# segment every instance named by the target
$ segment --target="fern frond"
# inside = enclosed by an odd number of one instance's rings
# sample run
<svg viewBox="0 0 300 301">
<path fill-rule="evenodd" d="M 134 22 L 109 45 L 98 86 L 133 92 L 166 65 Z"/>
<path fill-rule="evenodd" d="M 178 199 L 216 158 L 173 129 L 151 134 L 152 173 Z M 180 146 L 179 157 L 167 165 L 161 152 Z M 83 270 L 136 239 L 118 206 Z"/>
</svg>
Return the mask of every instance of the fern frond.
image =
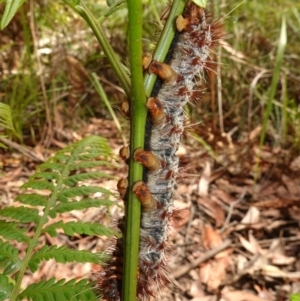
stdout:
<svg viewBox="0 0 300 301">
<path fill-rule="evenodd" d="M 60 174 L 56 172 L 52 171 L 53 172 L 47 171 L 43 171 L 45 172 L 37 172 L 30 177 L 30 180 L 41 179 L 45 179 L 49 181 L 51 180 L 55 180 L 58 181 L 60 177 Z"/>
<path fill-rule="evenodd" d="M 19 207 L 8 207 L 1 210 L 0 211 L 0 216 L 11 218 L 20 221 L 21 223 L 25 223 L 34 222 L 37 224 L 39 223 L 40 219 L 39 213 L 37 209 L 30 208 L 28 207 L 21 206 Z"/>
<path fill-rule="evenodd" d="M 68 178 L 64 179 L 64 181 L 63 183 L 68 186 L 72 186 L 78 183 L 78 182 L 87 180 L 92 179 L 98 179 L 103 178 L 116 179 L 116 177 L 108 174 L 107 173 L 97 172 L 90 172 L 86 173 L 83 173 L 70 176 Z"/>
<path fill-rule="evenodd" d="M 66 235 L 73 236 L 75 232 L 76 233 L 79 234 L 92 235 L 96 235 L 110 237 L 116 237 L 120 236 L 118 231 L 97 223 L 85 222 L 87 223 L 81 222 L 72 222 L 64 223 L 61 221 L 58 222 L 50 225 L 43 229 L 43 232 L 47 232 L 50 236 L 55 237 L 57 234 L 56 229 L 60 228 L 63 230 Z"/>
<path fill-rule="evenodd" d="M 93 263 L 102 264 L 108 260 L 108 256 L 102 252 L 94 253 L 84 250 L 77 250 L 69 249 L 64 246 L 58 248 L 57 246 L 44 246 L 41 250 L 37 251 L 32 257 L 28 264 L 31 271 L 35 272 L 38 268 L 39 263 L 44 260 L 55 259 L 55 261 L 60 263 L 73 262 L 81 262 L 79 263 L 88 262 Z"/>
<path fill-rule="evenodd" d="M 39 170 L 44 170 L 44 171 L 48 170 L 51 171 L 56 170 L 60 172 L 62 172 L 65 168 L 65 164 L 55 162 L 54 160 L 53 162 L 53 158 L 50 158 L 44 163 L 39 166 Z"/>
<path fill-rule="evenodd" d="M 82 154 L 78 156 L 78 160 L 86 161 L 89 160 L 96 158 L 100 156 L 100 152 L 96 151 L 90 151 L 84 154 Z"/>
<path fill-rule="evenodd" d="M 47 197 L 45 196 L 40 195 L 36 194 L 31 194 L 27 193 L 29 194 L 22 194 L 18 196 L 17 196 L 15 200 L 18 201 L 22 202 L 23 204 L 27 204 L 33 206 L 46 206 L 47 202 Z"/>
<path fill-rule="evenodd" d="M 46 180 L 31 180 L 30 178 L 30 180 L 21 186 L 21 188 L 25 189 L 32 188 L 30 189 L 43 190 L 48 190 L 53 191 L 54 189 L 54 185 L 53 183 Z"/>
<path fill-rule="evenodd" d="M 90 194 L 99 193 L 106 195 L 112 195 L 113 193 L 109 190 L 106 189 L 102 187 L 94 186 L 81 186 L 77 187 L 67 188 L 62 190 L 58 193 L 57 198 L 62 202 L 67 202 L 69 198 L 71 198 L 83 196 L 89 196 Z"/>
<path fill-rule="evenodd" d="M 56 283 L 54 278 L 47 281 L 41 281 L 38 283 L 29 285 L 18 297 L 17 300 L 21 300 L 25 299 L 35 301 L 52 301 L 56 300 L 63 301 L 96 301 L 96 297 L 90 288 L 87 280 L 82 280 L 76 283 L 75 284 L 75 279 L 67 282 L 63 279 L 57 282 Z"/>
<path fill-rule="evenodd" d="M 0 239 L 0 268 L 5 270 L 3 272 L 4 275 L 8 275 L 19 269 L 20 265 L 21 265 L 21 261 L 18 257 L 19 250 L 15 248 L 8 242 L 4 242 Z"/>
<path fill-rule="evenodd" d="M 0 301 L 9 299 L 10 296 L 13 288 L 13 284 L 9 282 L 9 278 L 6 276 L 2 274 L 0 274 Z"/>
<path fill-rule="evenodd" d="M 102 253 L 93 254 L 87 251 L 81 251 L 71 250 L 64 246 L 59 248 L 46 246 L 39 251 L 35 251 L 40 235 L 47 232 L 52 236 L 57 236 L 57 228 L 61 228 L 65 234 L 71 236 L 75 234 L 96 235 L 111 237 L 119 236 L 118 231 L 96 223 L 70 222 L 66 223 L 60 222 L 46 226 L 49 217 L 55 217 L 57 213 L 98 206 L 109 206 L 113 204 L 114 193 L 107 189 L 97 186 L 86 186 L 86 180 L 101 178 L 114 178 L 111 174 L 102 172 L 83 172 L 79 168 L 86 166 L 93 167 L 111 164 L 105 159 L 112 154 L 105 139 L 93 135 L 73 144 L 60 151 L 39 167 L 37 172 L 22 186 L 26 191 L 16 199 L 26 206 L 8 207 L 0 211 L 0 216 L 8 220 L 0 220 L 0 235 L 7 239 L 14 239 L 28 244 L 24 258 L 21 263 L 15 253 L 19 251 L 14 249 L 7 243 L 0 243 L 0 262 L 6 273 L 13 272 L 17 269 L 15 284 L 12 288 L 10 297 L 11 301 L 26 299 L 35 301 L 52 300 L 95 300 L 95 297 L 88 288 L 86 280 L 75 284 L 75 280 L 67 283 L 63 280 L 56 283 L 52 280 L 31 285 L 20 294 L 22 279 L 28 266 L 32 271 L 36 271 L 40 262 L 52 258 L 59 262 L 89 262 L 98 263 L 105 258 Z M 27 237 L 24 230 L 20 224 L 31 223 L 35 223 L 33 237 Z M 30 207 L 43 206 L 43 212 Z M 97 197 L 93 200 L 91 199 L 97 192 Z M 17 220 L 18 222 L 10 221 L 10 219 Z M 69 174 L 75 171 L 75 175 Z M 47 191 L 46 196 L 43 190 Z M 85 162 L 81 160 L 87 158 Z M 40 190 L 36 192 L 31 190 Z"/>
<path fill-rule="evenodd" d="M 70 171 L 82 169 L 84 169 L 96 167 L 103 166 L 108 167 L 112 167 L 116 166 L 112 163 L 105 161 L 86 161 L 88 162 L 83 162 L 75 163 L 71 166 Z"/>
<path fill-rule="evenodd" d="M 0 103 L 0 127 L 5 129 L 14 131 L 12 119 L 12 116 L 10 107 L 8 105 L 1 102 Z M 0 143 L 0 147 L 5 148 L 7 147 L 2 143 Z M 0 137 L 3 137 L 1 134 Z"/>
<path fill-rule="evenodd" d="M 19 223 L 15 222 L 9 222 L 0 220 L 0 236 L 8 240 L 12 240 L 14 239 L 18 241 L 19 242 L 24 242 L 29 243 L 30 239 L 25 233 L 26 229 L 25 228 L 21 228 L 19 227 Z"/>
<path fill-rule="evenodd" d="M 60 203 L 53 208 L 53 209 L 49 211 L 49 216 L 53 218 L 55 218 L 57 213 L 61 213 L 68 212 L 72 210 L 80 210 L 89 208 L 93 207 L 97 207 L 104 206 L 108 207 L 116 203 L 108 199 L 93 199 L 87 198 L 79 201 L 70 202 L 66 203 Z"/>
<path fill-rule="evenodd" d="M 2 127 L 6 129 L 14 130 L 13 125 L 12 118 L 11 109 L 8 105 L 1 102 L 0 103 L 0 127 Z"/>
</svg>

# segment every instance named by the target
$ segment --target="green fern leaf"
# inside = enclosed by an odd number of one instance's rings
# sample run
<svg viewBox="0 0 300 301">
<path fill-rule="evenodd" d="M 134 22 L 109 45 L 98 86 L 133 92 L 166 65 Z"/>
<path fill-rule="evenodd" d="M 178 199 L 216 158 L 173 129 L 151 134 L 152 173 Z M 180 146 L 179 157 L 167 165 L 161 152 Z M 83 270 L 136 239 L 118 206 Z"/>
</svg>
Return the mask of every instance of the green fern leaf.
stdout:
<svg viewBox="0 0 300 301">
<path fill-rule="evenodd" d="M 0 268 L 4 269 L 3 273 L 4 275 L 8 275 L 19 269 L 20 265 L 21 265 L 21 261 L 18 257 L 19 250 L 15 248 L 8 242 L 4 242 L 0 239 Z"/>
<path fill-rule="evenodd" d="M 18 201 L 23 202 L 21 203 L 28 204 L 34 206 L 46 206 L 48 200 L 47 197 L 41 195 L 35 194 L 20 194 L 22 195 L 17 196 L 15 200 Z"/>
<path fill-rule="evenodd" d="M 51 171 L 56 170 L 60 172 L 62 172 L 65 168 L 65 164 L 54 162 L 53 163 L 53 158 L 50 158 L 44 163 L 39 166 L 39 170 L 44 170 L 44 171 L 48 170 Z"/>
<path fill-rule="evenodd" d="M 48 171 L 49 172 L 37 172 L 30 177 L 31 180 L 38 179 L 55 180 L 57 181 L 60 177 L 60 176 L 57 172 L 53 172 L 52 170 L 52 172 Z"/>
<path fill-rule="evenodd" d="M 95 151 L 89 151 L 88 153 L 79 155 L 78 157 L 78 161 L 79 160 L 85 161 L 90 160 L 101 156 L 102 152 L 101 151 L 97 151 L 93 150 Z"/>
<path fill-rule="evenodd" d="M 66 164 L 72 155 L 75 159 L 76 157 L 76 155 L 70 152 L 69 150 L 67 153 L 65 149 L 64 149 L 60 151 L 55 154 L 55 157 L 53 157 L 53 161 L 54 160 L 57 162 L 61 163 Z M 75 157 L 73 156 L 75 155 Z M 68 154 L 65 154 L 66 153 Z"/>
<path fill-rule="evenodd" d="M 1 210 L 0 211 L 0 216 L 8 217 L 13 219 L 18 220 L 22 223 L 25 223 L 34 222 L 38 224 L 40 220 L 40 217 L 37 209 L 30 208 L 28 207 L 21 206 L 19 207 L 8 207 Z"/>
<path fill-rule="evenodd" d="M 61 213 L 68 212 L 74 210 L 80 210 L 89 208 L 93 207 L 97 207 L 104 206 L 108 207 L 116 203 L 114 202 L 109 200 L 99 199 L 83 199 L 79 201 L 77 201 L 64 203 L 60 203 L 51 210 L 50 209 L 49 215 L 50 217 L 55 218 L 57 213 Z"/>
<path fill-rule="evenodd" d="M 8 222 L 1 220 L 0 223 L 0 236 L 8 240 L 14 239 L 18 241 L 19 242 L 24 242 L 29 243 L 30 239 L 29 238 L 26 234 L 24 234 L 26 230 L 25 228 L 19 228 L 19 223 L 15 222 Z"/>
<path fill-rule="evenodd" d="M 100 224 L 87 222 L 88 223 L 78 222 L 72 222 L 64 223 L 61 221 L 58 222 L 50 225 L 46 227 L 43 231 L 49 233 L 49 235 L 53 237 L 57 235 L 56 229 L 59 228 L 63 229 L 63 230 L 66 235 L 73 236 L 74 234 L 75 233 L 80 234 L 91 235 L 95 235 L 111 237 L 119 236 L 119 233 L 117 231 Z"/>
<path fill-rule="evenodd" d="M 82 280 L 76 283 L 74 279 L 65 283 L 65 280 L 63 279 L 55 283 L 55 279 L 53 278 L 47 281 L 40 281 L 39 283 L 33 284 L 29 286 L 19 295 L 17 300 L 21 300 L 25 299 L 35 301 L 95 301 L 97 300 L 95 295 L 91 289 L 91 285 L 89 284 L 87 280 Z"/>
<path fill-rule="evenodd" d="M 52 191 L 54 190 L 54 186 L 52 182 L 41 180 L 31 180 L 30 178 L 30 180 L 21 186 L 21 188 L 25 189 L 32 188 L 30 189 L 43 190 L 48 190 Z"/>
<path fill-rule="evenodd" d="M 9 278 L 6 276 L 2 274 L 0 274 L 0 301 L 9 299 L 13 288 L 13 284 L 9 282 Z"/>
<path fill-rule="evenodd" d="M 6 129 L 14 130 L 13 125 L 11 110 L 10 106 L 1 102 L 0 103 L 0 127 L 2 127 Z"/>
<path fill-rule="evenodd" d="M 64 189 L 58 193 L 57 198 L 62 202 L 68 202 L 68 199 L 80 196 L 89 196 L 90 194 L 99 193 L 107 195 L 111 195 L 112 193 L 108 190 L 104 188 L 95 186 L 82 186 L 78 187 L 75 187 Z"/>
<path fill-rule="evenodd" d="M 73 186 L 79 182 L 80 181 L 84 181 L 89 179 L 93 179 L 106 178 L 114 179 L 117 177 L 107 174 L 108 173 L 96 172 L 90 172 L 86 173 L 83 173 L 70 176 L 64 180 L 64 184 L 69 186 Z"/>
<path fill-rule="evenodd" d="M 80 250 L 75 250 L 69 249 L 64 246 L 58 248 L 57 246 L 44 246 L 41 250 L 37 251 L 32 257 L 29 263 L 29 267 L 32 272 L 35 272 L 38 268 L 39 263 L 44 260 L 55 259 L 56 262 L 64 263 L 69 262 L 88 262 L 93 263 L 102 264 L 108 260 L 108 256 L 102 252 L 96 253 L 92 253 L 88 251 L 84 250 L 78 251 Z"/>
<path fill-rule="evenodd" d="M 102 166 L 104 165 L 106 167 L 115 167 L 115 165 L 109 162 L 105 161 L 86 161 L 88 162 L 83 162 L 75 163 L 75 164 L 71 166 L 70 171 L 82 169 L 92 168 L 95 167 Z"/>
</svg>

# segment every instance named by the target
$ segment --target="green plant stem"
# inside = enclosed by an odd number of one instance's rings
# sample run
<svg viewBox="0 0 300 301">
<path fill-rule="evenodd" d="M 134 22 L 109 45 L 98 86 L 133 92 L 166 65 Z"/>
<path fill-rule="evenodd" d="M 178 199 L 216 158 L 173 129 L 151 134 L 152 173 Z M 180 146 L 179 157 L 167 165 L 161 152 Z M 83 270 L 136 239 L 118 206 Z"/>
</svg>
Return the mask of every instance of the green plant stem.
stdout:
<svg viewBox="0 0 300 301">
<path fill-rule="evenodd" d="M 142 23 L 143 9 L 141 0 L 127 0 L 128 6 L 129 28 L 130 69 L 131 71 L 131 104 L 130 108 L 131 118 L 130 143 L 130 153 L 133 154 L 134 150 L 144 146 L 146 117 L 147 113 L 145 104 L 146 100 L 143 86 L 142 51 Z M 134 162 L 131 155 L 129 166 L 129 190 L 126 209 L 125 244 L 125 254 L 122 296 L 122 301 L 132 301 L 136 300 L 137 279 L 139 246 L 140 220 L 141 206 L 136 196 L 132 193 L 131 188 L 135 181 L 142 180 L 143 172 L 143 168 L 141 164 Z"/>
<path fill-rule="evenodd" d="M 174 0 L 168 18 L 161 35 L 159 41 L 153 54 L 153 59 L 163 63 L 168 52 L 176 32 L 175 22 L 176 18 L 181 14 L 187 1 L 188 0 Z M 152 75 L 146 74 L 144 82 L 145 93 L 148 98 L 151 93 L 155 83 L 156 79 L 156 75 Z"/>
<path fill-rule="evenodd" d="M 80 5 L 76 5 L 76 10 L 89 25 L 96 37 L 105 54 L 117 76 L 128 98 L 130 97 L 130 79 L 124 68 L 110 44 L 105 35 L 101 25 L 100 24 L 93 15 L 91 11 L 87 7 L 84 3 L 80 2 Z"/>
</svg>

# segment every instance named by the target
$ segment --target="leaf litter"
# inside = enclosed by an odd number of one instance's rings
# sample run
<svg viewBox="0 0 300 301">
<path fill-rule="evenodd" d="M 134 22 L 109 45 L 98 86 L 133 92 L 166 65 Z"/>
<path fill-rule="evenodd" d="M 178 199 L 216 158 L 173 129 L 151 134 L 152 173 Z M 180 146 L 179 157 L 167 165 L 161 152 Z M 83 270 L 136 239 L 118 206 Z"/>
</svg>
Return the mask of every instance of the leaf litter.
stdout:
<svg viewBox="0 0 300 301">
<path fill-rule="evenodd" d="M 181 210 L 181 219 L 173 224 L 172 237 L 175 253 L 171 264 L 171 271 L 174 281 L 162 300 L 225 301 L 261 301 L 289 300 L 289 295 L 300 290 L 300 230 L 299 226 L 300 206 L 300 169 L 295 168 L 298 159 L 292 157 L 287 151 L 265 147 L 258 160 L 255 145 L 239 158 L 243 145 L 235 145 L 233 140 L 231 148 L 226 157 L 226 148 L 219 150 L 222 161 L 213 161 L 209 154 L 203 153 L 200 159 L 189 155 L 195 151 L 191 144 L 186 147 L 187 151 L 180 153 L 180 160 L 185 163 L 185 169 L 194 177 L 178 178 L 178 187 L 175 197 L 175 206 Z M 3 153 L 2 157 L 4 166 L 3 171 L 10 180 L 9 184 L 0 181 L 4 202 L 11 204 L 20 187 L 32 172 L 36 163 L 29 163 L 32 159 L 16 153 L 11 155 Z M 22 285 L 26 286 L 30 283 L 46 277 L 51 273 L 59 278 L 86 277 L 98 269 L 90 264 L 81 265 L 71 263 L 64 265 L 52 261 L 43 263 L 38 271 L 32 275 L 27 275 Z M 79 249 L 87 249 L 95 251 L 105 250 L 113 243 L 105 238 L 77 236 L 72 240 L 61 232 L 57 237 L 53 238 L 46 234 L 41 239 L 41 243 L 60 246 L 66 244 Z M 122 213 L 120 207 L 115 207 L 109 215 L 101 210 L 88 209 L 84 212 L 65 213 L 57 215 L 57 220 L 72 221 L 81 220 L 90 221 L 109 222 L 111 215 L 116 220 Z M 90 130 L 97 131 L 104 136 L 108 134 L 115 153 L 123 143 L 110 131 L 102 130 L 103 121 L 93 119 L 77 136 L 86 135 Z M 255 165 L 259 161 L 259 177 L 254 178 Z M 125 168 L 114 170 L 120 177 L 125 175 Z M 113 182 L 109 180 L 108 186 L 115 190 Z M 51 151 L 47 149 L 46 156 Z"/>
</svg>

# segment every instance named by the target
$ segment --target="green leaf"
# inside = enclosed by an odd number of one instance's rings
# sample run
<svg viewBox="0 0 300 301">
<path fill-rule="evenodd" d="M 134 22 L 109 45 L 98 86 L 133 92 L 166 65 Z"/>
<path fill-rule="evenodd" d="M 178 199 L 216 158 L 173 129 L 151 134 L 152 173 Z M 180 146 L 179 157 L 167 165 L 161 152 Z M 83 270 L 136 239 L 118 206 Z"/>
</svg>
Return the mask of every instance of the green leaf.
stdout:
<svg viewBox="0 0 300 301">
<path fill-rule="evenodd" d="M 110 175 L 106 173 L 98 172 L 89 172 L 87 173 L 82 173 L 70 176 L 68 178 L 64 179 L 64 184 L 68 186 L 73 186 L 79 182 L 80 181 L 84 181 L 89 179 L 93 179 L 106 178 L 115 179 L 115 176 Z"/>
<path fill-rule="evenodd" d="M 9 282 L 9 278 L 6 276 L 2 274 L 0 274 L 0 301 L 5 300 L 10 298 L 11 292 L 13 288 L 13 284 Z"/>
<path fill-rule="evenodd" d="M 115 167 L 115 165 L 107 161 L 86 161 L 88 162 L 83 162 L 75 163 L 75 164 L 71 166 L 70 171 L 81 169 L 93 168 L 94 167 L 102 166 L 104 165 L 106 167 Z"/>
<path fill-rule="evenodd" d="M 50 209 L 49 215 L 50 217 L 55 218 L 57 213 L 60 213 L 69 212 L 73 210 L 80 210 L 89 208 L 94 207 L 107 206 L 107 207 L 112 205 L 116 203 L 112 201 L 104 199 L 83 199 L 79 201 L 77 201 L 64 203 L 60 203 L 51 210 Z"/>
<path fill-rule="evenodd" d="M 22 194 L 18 196 L 17 196 L 15 200 L 18 201 L 23 202 L 21 203 L 28 204 L 34 206 L 46 206 L 48 200 L 46 196 L 44 196 L 36 194 Z"/>
<path fill-rule="evenodd" d="M 19 242 L 24 242 L 29 243 L 30 239 L 29 238 L 26 234 L 24 234 L 26 230 L 25 228 L 19 228 L 19 223 L 15 222 L 8 222 L 1 220 L 0 221 L 0 236 L 8 240 L 14 239 L 18 241 Z"/>
<path fill-rule="evenodd" d="M 21 264 L 21 260 L 18 257 L 19 250 L 15 248 L 8 242 L 4 242 L 0 239 L 0 266 L 3 270 L 4 268 L 3 274 L 8 275 L 19 269 Z"/>
<path fill-rule="evenodd" d="M 66 189 L 64 189 L 58 193 L 58 199 L 62 202 L 67 202 L 68 200 L 68 198 L 72 198 L 80 196 L 89 196 L 90 194 L 99 193 L 106 195 L 112 195 L 112 193 L 108 190 L 104 188 L 95 186 L 81 186 L 79 187 L 74 187 Z"/>
<path fill-rule="evenodd" d="M 13 126 L 11 110 L 9 106 L 6 104 L 0 102 L 0 127 L 2 127 L 6 129 L 13 130 L 14 130 Z"/>
<path fill-rule="evenodd" d="M 54 162 L 51 161 L 53 160 L 49 160 L 54 158 L 51 158 L 49 159 L 44 163 L 39 166 L 39 169 L 42 170 L 52 170 L 50 171 L 56 170 L 60 172 L 62 172 L 64 170 L 65 166 L 65 164 Z"/>
<path fill-rule="evenodd" d="M 36 222 L 34 223 L 38 224 L 40 220 L 40 217 L 37 209 L 30 208 L 28 207 L 21 206 L 19 207 L 8 207 L 1 210 L 0 211 L 0 216 L 8 217 L 19 221 L 22 223 Z"/>
<path fill-rule="evenodd" d="M 30 189 L 43 190 L 48 190 L 52 191 L 54 190 L 54 186 L 52 182 L 40 180 L 29 180 L 29 181 L 22 185 L 21 188 L 25 189 L 32 188 Z"/>
<path fill-rule="evenodd" d="M 21 300 L 26 299 L 34 301 L 90 301 L 95 301 L 97 300 L 95 295 L 91 289 L 91 285 L 85 279 L 75 283 L 75 280 L 71 280 L 65 283 L 65 278 L 55 283 L 55 279 L 53 278 L 47 281 L 41 281 L 38 283 L 32 284 L 25 289 L 18 297 L 17 300 Z"/>
<path fill-rule="evenodd" d="M 5 8 L 1 21 L 1 29 L 4 29 L 8 24 L 16 13 L 19 8 L 25 1 L 26 0 L 6 0 L 6 4 Z"/>
<path fill-rule="evenodd" d="M 72 222 L 64 223 L 61 221 L 58 222 L 50 225 L 46 227 L 43 231 L 48 233 L 53 237 L 57 235 L 56 229 L 59 228 L 63 229 L 63 230 L 66 235 L 73 236 L 75 232 L 76 233 L 78 234 L 93 235 L 97 235 L 101 236 L 112 237 L 119 236 L 119 233 L 116 231 L 103 225 L 97 223 L 83 222 Z"/>
<path fill-rule="evenodd" d="M 39 263 L 44 260 L 54 259 L 58 262 L 62 263 L 71 262 L 79 262 L 81 263 L 88 262 L 92 263 L 103 264 L 109 257 L 102 252 L 96 253 L 92 253 L 88 251 L 84 250 L 79 251 L 79 250 L 68 249 L 67 247 L 63 246 L 58 248 L 57 246 L 45 246 L 34 254 L 29 262 L 29 267 L 32 272 L 37 271 Z"/>
<path fill-rule="evenodd" d="M 294 294 L 290 296 L 290 300 L 293 301 L 300 301 L 300 294 Z"/>
<path fill-rule="evenodd" d="M 44 179 L 49 181 L 52 180 L 56 180 L 56 181 L 62 176 L 56 172 L 51 171 L 53 172 L 47 171 L 49 172 L 38 172 L 34 174 L 30 177 L 31 180 L 38 179 Z"/>
<path fill-rule="evenodd" d="M 200 7 L 205 8 L 207 5 L 207 0 L 192 0 L 192 2 L 193 2 Z"/>
</svg>

